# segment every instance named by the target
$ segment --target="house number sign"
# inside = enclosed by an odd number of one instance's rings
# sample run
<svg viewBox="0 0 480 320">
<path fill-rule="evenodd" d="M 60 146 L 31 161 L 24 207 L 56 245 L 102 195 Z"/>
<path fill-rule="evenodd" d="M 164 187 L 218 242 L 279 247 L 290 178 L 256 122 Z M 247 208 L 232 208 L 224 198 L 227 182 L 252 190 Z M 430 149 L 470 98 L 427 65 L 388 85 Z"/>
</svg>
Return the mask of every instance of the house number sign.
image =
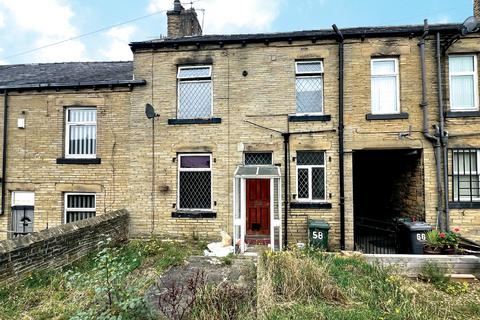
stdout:
<svg viewBox="0 0 480 320">
<path fill-rule="evenodd" d="M 323 240 L 323 232 L 319 231 L 313 231 L 312 234 L 312 238 L 316 240 L 316 239 L 321 240 Z"/>
<path fill-rule="evenodd" d="M 425 242 L 426 241 L 426 237 L 425 233 L 419 233 L 416 235 L 417 241 L 421 242 Z"/>
</svg>

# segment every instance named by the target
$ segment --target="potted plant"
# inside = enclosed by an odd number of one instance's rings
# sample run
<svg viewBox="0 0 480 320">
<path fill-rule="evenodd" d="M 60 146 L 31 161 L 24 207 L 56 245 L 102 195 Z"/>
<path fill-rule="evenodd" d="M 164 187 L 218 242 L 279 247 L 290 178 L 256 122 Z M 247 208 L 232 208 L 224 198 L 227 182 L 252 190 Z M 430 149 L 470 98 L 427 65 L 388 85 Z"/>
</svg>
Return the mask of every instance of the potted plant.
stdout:
<svg viewBox="0 0 480 320">
<path fill-rule="evenodd" d="M 439 234 L 440 240 L 441 245 L 442 243 L 442 253 L 447 254 L 455 254 L 456 250 L 457 250 L 460 239 L 460 229 L 456 227 L 452 230 L 454 231 L 450 231 L 443 233 L 443 232 Z"/>
<path fill-rule="evenodd" d="M 442 245 L 440 236 L 440 232 L 437 231 L 439 230 L 432 230 L 426 233 L 426 241 L 424 247 L 424 253 L 427 254 L 440 254 L 442 250 Z"/>
</svg>

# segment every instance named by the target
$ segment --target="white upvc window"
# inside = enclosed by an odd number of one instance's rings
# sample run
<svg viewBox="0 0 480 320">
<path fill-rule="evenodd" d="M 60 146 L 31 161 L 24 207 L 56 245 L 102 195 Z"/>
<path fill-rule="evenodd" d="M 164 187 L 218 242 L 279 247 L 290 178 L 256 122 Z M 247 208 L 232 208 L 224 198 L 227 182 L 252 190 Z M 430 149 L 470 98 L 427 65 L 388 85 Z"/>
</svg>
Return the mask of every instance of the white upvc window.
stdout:
<svg viewBox="0 0 480 320">
<path fill-rule="evenodd" d="M 477 55 L 473 54 L 467 55 L 449 55 L 449 73 L 450 95 L 450 107 L 451 111 L 476 111 L 479 109 L 478 86 Z"/>
<path fill-rule="evenodd" d="M 480 201 L 480 149 L 453 149 L 453 177 L 452 181 L 453 185 L 453 197 L 455 202 L 476 202 Z"/>
<path fill-rule="evenodd" d="M 187 119 L 210 118 L 213 116 L 213 95 L 212 72 L 212 66 L 186 66 L 178 68 L 177 79 L 177 96 L 178 100 L 177 119 Z"/>
<path fill-rule="evenodd" d="M 178 154 L 178 176 L 177 209 L 182 210 L 212 210 L 212 154 Z"/>
<path fill-rule="evenodd" d="M 96 213 L 96 193 L 65 193 L 64 198 L 64 219 L 65 223 L 68 223 L 95 217 Z"/>
<path fill-rule="evenodd" d="M 297 165 L 297 178 L 296 180 L 297 200 L 301 202 L 322 202 L 326 201 L 326 176 L 325 153 L 324 151 L 297 151 L 297 155 L 296 159 Z"/>
<path fill-rule="evenodd" d="M 324 70 L 322 61 L 299 61 L 295 63 L 296 81 L 296 114 L 323 114 L 323 76 Z"/>
<path fill-rule="evenodd" d="M 95 107 L 70 107 L 66 109 L 66 118 L 65 141 L 65 158 L 96 158 L 96 147 L 97 115 L 97 111 Z"/>
<path fill-rule="evenodd" d="M 371 61 L 371 102 L 372 114 L 395 114 L 400 113 L 400 100 L 399 77 L 399 67 L 398 58 L 373 58 Z"/>
</svg>

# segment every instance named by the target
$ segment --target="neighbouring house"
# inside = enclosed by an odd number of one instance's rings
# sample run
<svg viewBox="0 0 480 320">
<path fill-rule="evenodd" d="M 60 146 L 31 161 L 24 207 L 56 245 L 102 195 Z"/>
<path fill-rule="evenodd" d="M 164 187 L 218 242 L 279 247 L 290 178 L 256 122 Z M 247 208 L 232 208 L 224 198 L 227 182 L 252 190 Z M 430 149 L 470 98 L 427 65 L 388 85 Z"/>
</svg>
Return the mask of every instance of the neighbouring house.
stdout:
<svg viewBox="0 0 480 320">
<path fill-rule="evenodd" d="M 168 12 L 168 37 L 131 44 L 134 62 L 74 63 L 0 66 L 0 90 L 4 95 L 3 152 L 1 238 L 34 231 L 126 207 L 131 213 L 131 234 L 139 236 L 154 234 L 170 238 L 200 237 L 215 238 L 224 230 L 240 243 L 268 243 L 278 250 L 288 243 L 307 242 L 307 222 L 309 218 L 322 219 L 331 225 L 329 241 L 331 248 L 362 249 L 362 240 L 374 233 L 386 238 L 397 220 L 403 218 L 423 220 L 440 228 L 459 227 L 468 239 L 480 242 L 480 123 L 478 71 L 479 47 L 477 21 L 471 18 L 465 24 L 450 24 L 356 28 L 241 35 L 203 35 L 194 9 L 185 9 L 175 0 L 174 9 Z M 145 115 L 145 104 L 153 105 L 158 115 Z M 475 16 L 480 17 L 479 1 L 475 1 Z"/>
</svg>

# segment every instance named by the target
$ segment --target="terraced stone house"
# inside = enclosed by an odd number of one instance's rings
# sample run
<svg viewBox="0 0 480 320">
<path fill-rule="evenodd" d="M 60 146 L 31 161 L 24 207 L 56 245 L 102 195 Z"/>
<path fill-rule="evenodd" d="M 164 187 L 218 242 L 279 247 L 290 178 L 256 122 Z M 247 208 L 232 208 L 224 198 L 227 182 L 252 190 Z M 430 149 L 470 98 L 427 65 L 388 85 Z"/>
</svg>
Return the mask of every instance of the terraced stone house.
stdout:
<svg viewBox="0 0 480 320">
<path fill-rule="evenodd" d="M 264 243 L 277 250 L 289 243 L 307 242 L 307 219 L 323 219 L 330 224 L 330 248 L 364 249 L 363 242 L 372 234 L 388 239 L 393 226 L 401 217 L 422 220 L 440 228 L 461 227 L 463 237 L 480 242 L 480 123 L 478 71 L 479 38 L 476 19 L 472 18 L 461 24 L 368 27 L 261 34 L 227 35 L 203 35 L 194 9 L 185 9 L 175 0 L 174 9 L 168 12 L 168 36 L 157 40 L 130 43 L 134 62 L 74 63 L 0 66 L 0 88 L 4 98 L 3 118 L 2 215 L 0 219 L 1 238 L 8 237 L 86 218 L 115 209 L 126 208 L 131 212 L 131 233 L 135 236 L 159 235 L 170 238 L 217 238 L 221 230 L 229 232 L 243 251 L 245 243 Z M 480 17 L 478 1 L 474 1 L 475 16 Z M 156 111 L 145 113 L 147 103 Z"/>
</svg>

